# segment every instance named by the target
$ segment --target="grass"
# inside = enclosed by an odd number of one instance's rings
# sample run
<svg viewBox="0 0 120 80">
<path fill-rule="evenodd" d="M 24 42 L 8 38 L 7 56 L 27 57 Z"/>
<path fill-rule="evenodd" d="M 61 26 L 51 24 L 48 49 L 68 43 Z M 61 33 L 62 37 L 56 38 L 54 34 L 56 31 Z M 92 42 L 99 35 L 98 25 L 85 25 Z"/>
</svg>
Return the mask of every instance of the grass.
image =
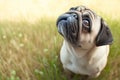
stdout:
<svg viewBox="0 0 120 80">
<path fill-rule="evenodd" d="M 0 23 L 1 29 L 0 33 L 1 32 L 0 38 L 1 42 L 0 43 L 1 47 L 0 48 L 1 52 L 0 57 L 1 62 L 0 65 L 1 71 L 0 71 L 3 77 L 10 76 L 11 71 L 15 70 L 17 75 L 18 73 L 19 75 L 19 77 L 23 80 L 22 78 L 26 79 L 28 80 L 32 78 L 35 79 L 35 75 L 33 75 L 34 72 L 43 66 L 43 65 L 41 62 L 41 60 L 45 60 L 45 58 L 50 59 L 51 59 L 50 54 L 51 54 L 52 58 L 54 54 L 58 51 L 58 46 L 62 43 L 58 43 L 61 39 L 56 35 L 58 35 L 56 31 L 55 25 L 53 21 L 47 21 L 47 24 L 46 21 L 39 21 L 34 24 L 31 24 L 23 21 L 23 22 L 18 23 L 10 22 L 4 22 Z M 3 73 L 5 74 L 2 74 Z"/>
<path fill-rule="evenodd" d="M 26 21 L 14 22 L 7 21 L 3 22 L 0 23 L 0 52 L 1 50 L 0 59 L 0 65 L 1 80 L 66 80 L 66 76 L 64 74 L 62 67 L 58 58 L 60 48 L 62 44 L 62 37 L 58 34 L 57 29 L 55 24 L 56 20 L 42 19 L 41 19 L 37 21 L 39 22 L 34 23 L 30 23 Z M 111 46 L 111 50 L 108 61 L 108 65 L 106 67 L 103 71 L 101 75 L 96 79 L 93 80 L 107 80 L 105 79 L 112 80 L 118 80 L 120 79 L 119 74 L 120 76 L 120 68 L 119 70 L 120 64 L 120 51 L 119 49 L 120 45 L 119 39 L 120 41 L 120 36 L 119 38 L 120 33 L 119 31 L 120 25 L 119 21 L 115 20 L 112 20 L 108 18 L 106 18 L 107 23 L 109 24 L 113 34 L 114 38 L 114 42 Z M 76 75 L 73 80 L 78 80 L 80 77 L 77 75 Z"/>
<path fill-rule="evenodd" d="M 58 1 L 54 1 L 54 3 L 53 3 L 49 0 L 45 3 L 41 0 L 40 1 L 36 0 L 30 0 L 32 1 L 27 0 L 23 3 L 20 1 L 16 2 L 15 0 L 11 1 L 5 2 L 4 1 L 0 3 L 0 7 L 1 11 L 0 16 L 0 80 L 67 80 L 59 60 L 59 53 L 62 43 L 63 39 L 59 34 L 57 31 L 56 24 L 56 19 L 59 15 L 59 14 L 63 13 L 69 9 L 69 7 L 73 6 L 78 5 L 78 0 L 71 2 L 65 3 L 68 1 L 66 0 L 61 2 L 60 5 L 52 5 L 58 3 Z M 106 67 L 98 78 L 92 80 L 120 80 L 120 76 L 119 78 L 120 72 L 120 49 L 119 51 L 120 43 L 120 36 L 119 38 L 120 32 L 120 16 L 118 15 L 120 12 L 118 11 L 119 9 L 118 4 L 119 6 L 118 0 L 115 1 L 109 0 L 109 6 L 106 6 L 104 10 L 104 5 L 108 4 L 107 3 L 103 3 L 101 7 L 97 6 L 97 4 L 102 3 L 101 0 L 96 0 L 99 2 L 92 2 L 88 0 L 89 3 L 84 2 L 80 1 L 82 5 L 82 3 L 94 9 L 100 15 L 105 18 L 105 19 L 110 27 L 113 34 L 114 39 L 114 43 L 111 45 L 111 49 L 110 54 L 108 58 L 108 63 Z M 79 75 L 75 75 L 72 80 L 79 80 L 80 76 Z M 44 11 L 39 10 L 40 7 L 40 10 L 42 6 L 43 10 Z M 50 8 L 51 14 L 49 11 Z M 24 5 L 24 10 L 23 8 Z"/>
</svg>

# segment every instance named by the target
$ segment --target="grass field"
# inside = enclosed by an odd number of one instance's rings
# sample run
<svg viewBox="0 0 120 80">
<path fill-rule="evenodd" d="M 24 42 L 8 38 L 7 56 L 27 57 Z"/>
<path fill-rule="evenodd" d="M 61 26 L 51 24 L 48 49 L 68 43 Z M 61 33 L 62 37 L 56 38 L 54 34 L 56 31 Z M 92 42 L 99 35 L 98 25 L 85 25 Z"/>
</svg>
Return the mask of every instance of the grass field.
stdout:
<svg viewBox="0 0 120 80">
<path fill-rule="evenodd" d="M 66 77 L 64 73 L 58 57 L 61 45 L 62 45 L 63 38 L 58 34 L 56 26 L 56 20 L 58 16 L 68 10 L 71 6 L 84 5 L 88 6 L 89 7 L 97 13 L 103 17 L 110 27 L 111 30 L 113 34 L 114 39 L 114 43 L 111 45 L 111 49 L 110 54 L 108 58 L 108 63 L 106 67 L 98 78 L 92 80 L 120 80 L 120 44 L 120 29 L 120 7 L 119 5 L 120 1 L 118 0 L 105 0 L 103 4 L 103 0 L 95 0 L 97 1 L 89 0 L 76 0 L 72 1 L 64 0 L 65 1 L 47 0 L 46 2 L 43 0 L 17 0 L 19 1 L 13 0 L 1 0 L 0 3 L 0 56 L 0 80 L 66 80 Z M 73 80 L 80 80 L 80 76 L 76 75 L 73 78 Z M 56 4 L 59 3 L 58 5 Z"/>
</svg>

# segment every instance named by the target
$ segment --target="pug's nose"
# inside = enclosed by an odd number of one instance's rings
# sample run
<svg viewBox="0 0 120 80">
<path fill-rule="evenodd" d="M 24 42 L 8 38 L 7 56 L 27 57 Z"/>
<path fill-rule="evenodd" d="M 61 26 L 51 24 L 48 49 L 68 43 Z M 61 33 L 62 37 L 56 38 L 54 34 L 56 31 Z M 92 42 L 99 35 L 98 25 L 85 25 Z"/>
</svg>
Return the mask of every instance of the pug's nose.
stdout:
<svg viewBox="0 0 120 80">
<path fill-rule="evenodd" d="M 65 20 L 71 20 L 72 22 L 73 19 L 77 19 L 77 17 L 78 19 L 77 14 L 73 13 L 69 14 L 65 14 L 59 17 L 57 21 L 57 25 L 58 23 L 59 22 L 63 20 L 67 21 Z"/>
<path fill-rule="evenodd" d="M 73 21 L 78 18 L 77 14 L 73 13 L 72 14 L 68 14 L 68 17 L 67 15 L 65 19 L 69 21 Z"/>
<path fill-rule="evenodd" d="M 76 19 L 78 18 L 77 14 L 73 13 L 70 15 Z"/>
<path fill-rule="evenodd" d="M 63 20 L 65 20 L 65 22 L 70 15 L 68 14 L 63 14 L 65 15 L 61 15 L 58 19 L 57 22 L 57 26 L 59 22 Z"/>
<path fill-rule="evenodd" d="M 76 18 L 77 20 L 77 14 L 73 13 L 71 14 L 65 14 L 63 15 L 63 19 L 66 20 L 70 17 L 72 18 Z"/>
</svg>

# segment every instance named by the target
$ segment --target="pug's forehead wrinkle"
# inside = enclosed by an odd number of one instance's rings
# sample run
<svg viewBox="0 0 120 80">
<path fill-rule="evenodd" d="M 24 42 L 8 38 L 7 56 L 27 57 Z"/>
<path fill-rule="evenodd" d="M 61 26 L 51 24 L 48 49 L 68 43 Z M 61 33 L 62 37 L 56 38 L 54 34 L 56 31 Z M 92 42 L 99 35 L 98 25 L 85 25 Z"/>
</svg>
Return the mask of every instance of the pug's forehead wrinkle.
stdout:
<svg viewBox="0 0 120 80">
<path fill-rule="evenodd" d="M 82 15 L 85 16 L 85 15 L 90 17 L 90 18 L 92 21 L 95 17 L 94 13 L 89 10 L 86 10 L 85 13 L 84 11 Z"/>
<path fill-rule="evenodd" d="M 84 6 L 79 6 L 75 9 L 78 11 L 82 12 L 86 10 L 86 7 Z"/>
<path fill-rule="evenodd" d="M 91 10 L 87 8 L 84 6 L 80 6 L 78 7 L 69 9 L 71 10 L 66 13 L 77 13 L 79 15 L 89 15 L 92 20 L 95 18 L 95 13 Z M 80 18 L 82 18 L 81 16 Z"/>
<path fill-rule="evenodd" d="M 90 10 L 88 10 L 89 16 L 90 14 L 91 19 L 94 19 L 96 16 L 94 12 Z"/>
<path fill-rule="evenodd" d="M 86 11 L 90 11 L 90 12 L 94 13 L 92 10 L 84 6 L 76 6 L 78 7 L 73 7 L 68 10 L 73 11 L 77 11 L 82 12 L 82 13 Z"/>
</svg>

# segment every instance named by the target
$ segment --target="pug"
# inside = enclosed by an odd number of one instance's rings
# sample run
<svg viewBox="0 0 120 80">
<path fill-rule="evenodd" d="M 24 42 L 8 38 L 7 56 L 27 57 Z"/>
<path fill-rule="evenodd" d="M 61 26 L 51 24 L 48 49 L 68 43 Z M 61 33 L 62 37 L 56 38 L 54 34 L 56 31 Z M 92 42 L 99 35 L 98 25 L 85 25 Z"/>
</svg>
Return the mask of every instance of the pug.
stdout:
<svg viewBox="0 0 120 80">
<path fill-rule="evenodd" d="M 88 75 L 89 76 L 94 78 L 99 76 L 101 72 L 105 67 L 107 63 L 107 60 L 110 48 L 109 47 L 111 43 L 112 45 L 113 39 L 110 29 L 104 20 L 90 9 L 85 7 L 86 6 L 76 6 L 78 7 L 73 7 L 68 11 L 58 17 L 57 22 L 56 21 L 58 31 L 63 37 L 64 39 L 62 47 L 60 51 L 60 59 L 63 65 L 63 68 L 76 74 Z"/>
</svg>

